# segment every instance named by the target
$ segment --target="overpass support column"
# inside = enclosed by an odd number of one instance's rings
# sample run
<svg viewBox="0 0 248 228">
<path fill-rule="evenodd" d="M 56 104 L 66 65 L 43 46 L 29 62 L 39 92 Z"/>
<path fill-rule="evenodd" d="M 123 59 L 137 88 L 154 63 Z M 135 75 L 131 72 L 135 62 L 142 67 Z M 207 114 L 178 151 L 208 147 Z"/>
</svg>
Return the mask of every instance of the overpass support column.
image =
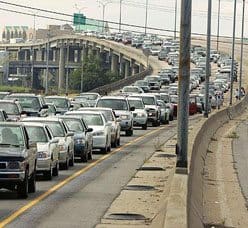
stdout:
<svg viewBox="0 0 248 228">
<path fill-rule="evenodd" d="M 113 53 L 112 52 L 111 63 L 111 71 L 115 73 L 118 73 L 118 56 Z"/>
<path fill-rule="evenodd" d="M 144 70 L 145 69 L 143 64 L 140 64 L 139 67 L 139 73 L 143 72 Z"/>
<path fill-rule="evenodd" d="M 133 59 L 131 59 L 131 75 L 134 75 L 135 73 L 135 60 Z"/>
<path fill-rule="evenodd" d="M 60 47 L 59 54 L 60 54 L 59 63 L 59 73 L 58 88 L 59 92 L 63 89 L 64 85 L 65 75 L 65 51 L 64 47 Z"/>
<path fill-rule="evenodd" d="M 130 62 L 126 60 L 125 63 L 125 72 L 124 75 L 126 79 L 129 75 L 130 77 Z"/>
<path fill-rule="evenodd" d="M 119 60 L 119 67 L 120 65 L 119 69 L 119 73 L 122 77 L 124 74 L 124 70 L 125 72 L 124 66 L 125 68 L 124 63 L 123 54 L 120 53 Z"/>
<path fill-rule="evenodd" d="M 42 61 L 42 50 L 38 49 L 36 52 L 36 61 Z"/>
</svg>

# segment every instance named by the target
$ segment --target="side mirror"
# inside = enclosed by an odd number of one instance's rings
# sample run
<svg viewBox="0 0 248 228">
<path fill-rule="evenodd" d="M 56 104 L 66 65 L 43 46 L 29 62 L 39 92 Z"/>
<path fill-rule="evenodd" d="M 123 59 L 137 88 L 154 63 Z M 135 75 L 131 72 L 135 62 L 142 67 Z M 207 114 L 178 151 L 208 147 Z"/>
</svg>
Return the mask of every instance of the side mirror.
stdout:
<svg viewBox="0 0 248 228">
<path fill-rule="evenodd" d="M 89 128 L 85 131 L 88 133 L 89 132 L 93 132 L 93 128 Z"/>
<path fill-rule="evenodd" d="M 42 107 L 42 109 L 48 109 L 49 108 L 47 104 L 44 104 Z"/>
<path fill-rule="evenodd" d="M 131 111 L 135 111 L 135 107 L 131 107 L 130 110 Z"/>
</svg>

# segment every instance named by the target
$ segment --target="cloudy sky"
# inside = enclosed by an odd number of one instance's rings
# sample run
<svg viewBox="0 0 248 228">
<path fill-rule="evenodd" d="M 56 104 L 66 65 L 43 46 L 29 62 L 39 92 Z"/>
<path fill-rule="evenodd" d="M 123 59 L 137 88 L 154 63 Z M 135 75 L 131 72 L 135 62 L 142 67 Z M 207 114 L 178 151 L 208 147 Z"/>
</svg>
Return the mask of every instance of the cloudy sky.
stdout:
<svg viewBox="0 0 248 228">
<path fill-rule="evenodd" d="M 57 11 L 63 13 L 71 14 L 80 10 L 89 18 L 102 19 L 102 4 L 98 3 L 97 0 L 2 0 L 11 3 L 20 4 L 32 7 L 40 8 Z M 175 0 L 148 0 L 149 7 L 148 12 L 148 27 L 170 30 L 174 30 L 174 16 Z M 0 2 L 0 9 L 1 13 L 0 20 L 0 29 L 1 31 L 4 25 L 26 25 L 33 28 L 33 17 L 9 12 L 1 9 L 10 9 L 33 14 L 49 16 L 58 18 L 71 20 L 70 17 L 44 13 L 34 10 L 29 10 L 6 5 Z M 143 26 L 145 19 L 145 4 L 146 0 L 122 0 L 122 22 L 128 24 Z M 192 32 L 195 33 L 206 34 L 207 16 L 207 0 L 192 0 L 193 9 L 192 16 Z M 234 0 L 221 0 L 220 35 L 227 36 L 232 36 L 233 1 Z M 119 4 L 120 0 L 98 0 L 104 3 L 109 2 L 105 8 L 105 20 L 116 22 L 119 22 Z M 212 0 L 212 33 L 216 35 L 217 27 L 217 20 L 218 0 Z M 62 24 L 65 22 L 36 17 L 36 28 L 45 28 L 47 24 Z M 242 0 L 237 0 L 237 19 L 236 34 L 240 38 L 241 30 Z M 245 25 L 245 36 L 248 37 L 248 5 L 247 3 Z M 180 11 L 181 0 L 178 0 L 178 17 L 177 29 L 179 29 Z M 116 27 L 116 25 L 110 25 L 110 27 Z M 131 30 L 137 30 L 137 28 L 131 28 Z"/>
</svg>

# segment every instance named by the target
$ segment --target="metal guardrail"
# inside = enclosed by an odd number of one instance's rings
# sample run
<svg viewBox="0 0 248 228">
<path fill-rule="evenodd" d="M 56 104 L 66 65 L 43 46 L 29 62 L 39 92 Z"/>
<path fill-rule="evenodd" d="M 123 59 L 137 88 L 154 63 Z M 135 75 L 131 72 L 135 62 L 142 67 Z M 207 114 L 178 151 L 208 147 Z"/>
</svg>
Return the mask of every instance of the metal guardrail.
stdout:
<svg viewBox="0 0 248 228">
<path fill-rule="evenodd" d="M 150 65 L 147 69 L 142 72 L 139 73 L 132 76 L 127 77 L 129 78 L 122 79 L 118 81 L 114 82 L 113 83 L 102 86 L 89 91 L 90 92 L 95 92 L 100 94 L 101 95 L 106 95 L 110 92 L 114 91 L 119 90 L 123 87 L 131 84 L 138 80 L 140 80 L 144 79 L 144 77 L 152 73 L 152 68 Z"/>
</svg>

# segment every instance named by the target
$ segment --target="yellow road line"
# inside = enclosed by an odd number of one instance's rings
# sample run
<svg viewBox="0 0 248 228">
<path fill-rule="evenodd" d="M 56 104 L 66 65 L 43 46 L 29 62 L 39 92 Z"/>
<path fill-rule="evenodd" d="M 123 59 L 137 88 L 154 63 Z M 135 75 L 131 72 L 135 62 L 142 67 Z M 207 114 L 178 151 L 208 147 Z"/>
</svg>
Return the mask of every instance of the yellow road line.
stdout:
<svg viewBox="0 0 248 228">
<path fill-rule="evenodd" d="M 166 127 L 161 127 L 155 130 L 149 132 L 144 135 L 137 138 L 127 143 L 122 146 L 103 156 L 94 162 L 90 163 L 87 166 L 76 172 L 64 180 L 59 183 L 55 185 L 44 193 L 28 203 L 3 220 L 0 223 L 0 228 L 2 228 L 13 221 L 25 212 L 40 202 L 47 197 L 67 184 L 74 179 L 87 171 L 91 168 L 95 166 L 99 163 L 108 158 L 112 155 L 116 153 L 130 145 L 136 142 L 141 140 L 146 137 L 155 133 L 167 127 L 165 126 Z"/>
</svg>

